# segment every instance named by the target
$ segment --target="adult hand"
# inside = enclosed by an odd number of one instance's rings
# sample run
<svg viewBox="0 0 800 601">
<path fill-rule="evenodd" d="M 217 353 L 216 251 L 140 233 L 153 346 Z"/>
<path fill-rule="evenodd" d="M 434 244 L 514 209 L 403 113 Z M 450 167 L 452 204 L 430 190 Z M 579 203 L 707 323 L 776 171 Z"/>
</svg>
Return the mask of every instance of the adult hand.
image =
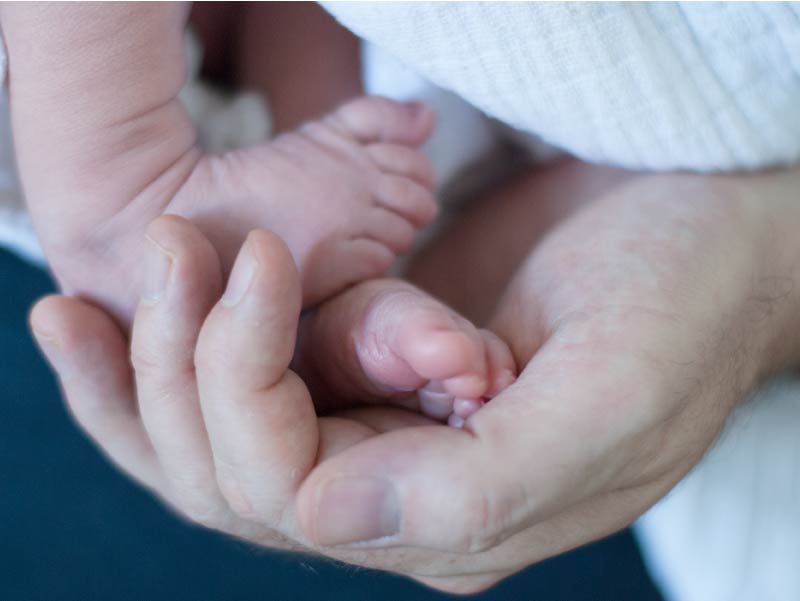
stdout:
<svg viewBox="0 0 800 601">
<path fill-rule="evenodd" d="M 346 417 L 317 419 L 303 386 L 285 370 L 294 317 L 269 312 L 288 290 L 271 282 L 252 287 L 266 316 L 235 320 L 240 307 L 217 306 L 206 320 L 198 347 L 197 386 L 193 383 L 193 348 L 205 309 L 199 308 L 186 323 L 174 324 L 175 311 L 158 301 L 136 318 L 154 346 L 167 350 L 148 361 L 136 352 L 140 385 L 140 409 L 147 431 L 138 419 L 122 337 L 106 316 L 68 299 L 47 300 L 34 312 L 32 321 L 79 420 L 120 464 L 167 498 L 185 482 L 182 504 L 196 520 L 263 544 L 311 547 L 346 561 L 398 571 L 448 591 L 475 591 L 524 566 L 623 527 L 658 499 L 694 464 L 714 438 L 731 408 L 762 375 L 795 359 L 796 349 L 780 333 L 797 325 L 796 273 L 798 210 L 787 198 L 793 174 L 732 181 L 679 176 L 647 177 L 618 188 L 559 226 L 529 259 L 497 313 L 496 326 L 511 342 L 526 368 L 517 383 L 471 418 L 463 431 L 427 425 L 391 408 L 352 409 Z M 219 276 L 209 285 L 195 278 L 174 302 L 219 285 Z M 180 252 L 172 250 L 173 270 L 189 264 Z M 267 239 L 263 252 L 278 252 Z M 215 294 L 205 291 L 206 310 Z"/>
<path fill-rule="evenodd" d="M 797 343 L 784 334 L 800 325 L 797 293 L 800 213 L 797 171 L 745 177 L 651 176 L 637 178 L 611 190 L 553 230 L 524 265 L 497 312 L 493 327 L 511 344 L 524 371 L 518 382 L 467 421 L 466 436 L 413 433 L 401 431 L 369 440 L 332 458 L 313 472 L 301 489 L 298 516 L 315 543 L 352 544 L 347 528 L 376 505 L 355 494 L 328 499 L 324 492 L 343 477 L 384 484 L 396 533 L 365 544 L 373 548 L 405 547 L 405 570 L 438 588 L 466 591 L 477 589 L 529 564 L 616 531 L 633 521 L 671 488 L 697 462 L 714 439 L 732 408 L 767 374 L 797 361 Z"/>
</svg>

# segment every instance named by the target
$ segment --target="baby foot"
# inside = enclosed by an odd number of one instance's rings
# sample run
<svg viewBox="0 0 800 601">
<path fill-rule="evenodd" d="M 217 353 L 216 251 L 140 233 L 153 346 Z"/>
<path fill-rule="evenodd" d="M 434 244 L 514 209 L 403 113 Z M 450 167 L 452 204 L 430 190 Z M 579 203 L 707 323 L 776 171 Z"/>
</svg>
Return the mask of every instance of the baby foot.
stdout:
<svg viewBox="0 0 800 601">
<path fill-rule="evenodd" d="M 401 104 L 379 97 L 365 97 L 350 102 L 322 119 L 305 124 L 298 130 L 278 137 L 268 144 L 205 159 L 167 210 L 192 219 L 204 227 L 228 265 L 247 231 L 257 226 L 274 231 L 286 242 L 300 270 L 305 306 L 321 301 L 354 282 L 384 274 L 397 255 L 411 248 L 416 230 L 432 221 L 437 209 L 432 193 L 433 177 L 429 163 L 415 148 L 428 137 L 432 124 L 432 113 L 419 103 Z"/>
<path fill-rule="evenodd" d="M 313 305 L 355 282 L 383 275 L 397 255 L 411 248 L 416 230 L 432 221 L 436 213 L 431 166 L 417 148 L 428 136 L 433 126 L 433 114 L 420 103 L 399 103 L 380 97 L 363 97 L 348 103 L 324 117 L 262 145 L 236 150 L 222 155 L 200 157 L 175 194 L 165 182 L 177 178 L 167 174 L 121 208 L 107 223 L 92 224 L 92 243 L 82 244 L 79 257 L 70 257 L 68 266 L 58 261 L 55 269 L 67 291 L 88 296 L 113 309 L 125 322 L 131 318 L 141 284 L 141 247 L 145 225 L 162 213 L 177 214 L 194 222 L 215 245 L 227 273 L 247 233 L 256 228 L 269 229 L 281 237 L 290 249 L 301 276 L 304 306 Z"/>
<path fill-rule="evenodd" d="M 492 398 L 515 380 L 516 368 L 512 354 L 506 344 L 493 333 L 478 328 L 435 299 L 406 282 L 395 280 L 373 280 L 361 284 L 320 306 L 304 323 L 298 369 L 320 386 L 310 386 L 325 392 L 336 391 L 338 397 L 362 399 L 366 396 L 376 399 L 399 398 L 408 406 L 409 393 L 414 393 L 412 405 L 431 417 L 448 420 L 451 425 L 458 427 L 488 399 Z"/>
</svg>

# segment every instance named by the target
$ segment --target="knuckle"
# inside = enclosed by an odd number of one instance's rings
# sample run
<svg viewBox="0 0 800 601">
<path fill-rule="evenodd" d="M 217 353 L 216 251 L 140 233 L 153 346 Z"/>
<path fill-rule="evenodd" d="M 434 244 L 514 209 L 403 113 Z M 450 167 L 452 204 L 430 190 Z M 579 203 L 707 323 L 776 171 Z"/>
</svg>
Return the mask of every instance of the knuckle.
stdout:
<svg viewBox="0 0 800 601">
<path fill-rule="evenodd" d="M 228 506 L 232 512 L 242 519 L 269 525 L 276 525 L 280 523 L 282 511 L 278 508 L 273 507 L 268 503 L 262 501 L 261 496 L 236 473 L 234 466 L 217 465 L 217 480 L 219 489 Z"/>
<path fill-rule="evenodd" d="M 135 372 L 143 374 L 157 372 L 160 368 L 163 362 L 157 353 L 152 349 L 145 347 L 140 344 L 133 344 L 130 353 L 130 362 Z"/>
<path fill-rule="evenodd" d="M 222 495 L 229 507 L 235 514 L 244 519 L 256 519 L 258 516 L 251 501 L 249 496 L 237 477 L 225 470 L 218 470 L 218 474 L 217 478 L 220 491 Z"/>
<path fill-rule="evenodd" d="M 453 541 L 452 547 L 454 551 L 464 553 L 479 553 L 487 551 L 497 546 L 502 540 L 502 535 L 506 521 L 505 512 L 498 510 L 499 505 L 487 491 L 483 489 L 476 488 L 465 492 L 462 496 L 461 506 L 458 514 L 461 518 L 461 528 L 456 535 Z"/>
<path fill-rule="evenodd" d="M 209 492 L 209 484 L 207 479 L 191 470 L 187 470 L 170 476 L 169 482 L 170 496 L 175 507 L 190 521 L 211 529 L 217 529 L 222 523 L 222 509 L 213 492 Z"/>
<path fill-rule="evenodd" d="M 209 503 L 206 498 L 195 495 L 186 495 L 178 503 L 178 508 L 189 521 L 209 529 L 218 529 L 223 525 L 223 521 L 220 510 L 214 503 Z"/>
<path fill-rule="evenodd" d="M 234 360 L 231 350 L 225 344 L 209 344 L 208 338 L 201 341 L 196 348 L 194 354 L 194 365 L 197 370 L 208 373 L 215 373 L 226 370 Z"/>
</svg>

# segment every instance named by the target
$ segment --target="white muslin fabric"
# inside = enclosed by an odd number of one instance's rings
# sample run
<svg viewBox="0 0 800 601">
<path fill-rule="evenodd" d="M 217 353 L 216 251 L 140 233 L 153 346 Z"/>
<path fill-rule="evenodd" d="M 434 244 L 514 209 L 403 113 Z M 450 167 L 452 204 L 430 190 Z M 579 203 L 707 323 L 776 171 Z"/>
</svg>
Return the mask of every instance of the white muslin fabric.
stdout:
<svg viewBox="0 0 800 601">
<path fill-rule="evenodd" d="M 713 171 L 757 168 L 790 164 L 800 161 L 800 3 L 719 3 L 399 2 L 379 3 L 330 2 L 323 5 L 345 26 L 394 56 L 438 86 L 454 92 L 489 115 L 583 159 L 632 169 Z"/>
<path fill-rule="evenodd" d="M 668 496 L 641 518 L 635 527 L 647 564 L 667 599 L 679 601 L 794 601 L 800 599 L 800 380 L 796 377 L 778 379 L 763 389 L 733 415 L 726 430 L 704 459 Z"/>
</svg>

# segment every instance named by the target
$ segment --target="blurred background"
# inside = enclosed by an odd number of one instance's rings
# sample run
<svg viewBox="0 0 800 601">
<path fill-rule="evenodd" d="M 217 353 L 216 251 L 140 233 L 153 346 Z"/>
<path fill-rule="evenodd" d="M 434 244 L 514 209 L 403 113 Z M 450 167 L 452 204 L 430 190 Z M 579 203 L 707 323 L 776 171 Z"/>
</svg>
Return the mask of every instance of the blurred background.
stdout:
<svg viewBox="0 0 800 601">
<path fill-rule="evenodd" d="M 268 552 L 183 523 L 112 468 L 74 425 L 64 409 L 55 380 L 34 345 L 27 328 L 26 315 L 34 300 L 55 289 L 49 275 L 0 249 L 0 487 L 0 601 L 152 601 L 190 599 L 194 601 L 261 600 L 430 600 L 451 598 L 397 577 L 303 557 Z M 632 536 L 626 531 L 608 539 L 539 564 L 470 599 L 491 600 L 586 601 L 657 601 L 661 599 L 647 576 Z"/>
</svg>

